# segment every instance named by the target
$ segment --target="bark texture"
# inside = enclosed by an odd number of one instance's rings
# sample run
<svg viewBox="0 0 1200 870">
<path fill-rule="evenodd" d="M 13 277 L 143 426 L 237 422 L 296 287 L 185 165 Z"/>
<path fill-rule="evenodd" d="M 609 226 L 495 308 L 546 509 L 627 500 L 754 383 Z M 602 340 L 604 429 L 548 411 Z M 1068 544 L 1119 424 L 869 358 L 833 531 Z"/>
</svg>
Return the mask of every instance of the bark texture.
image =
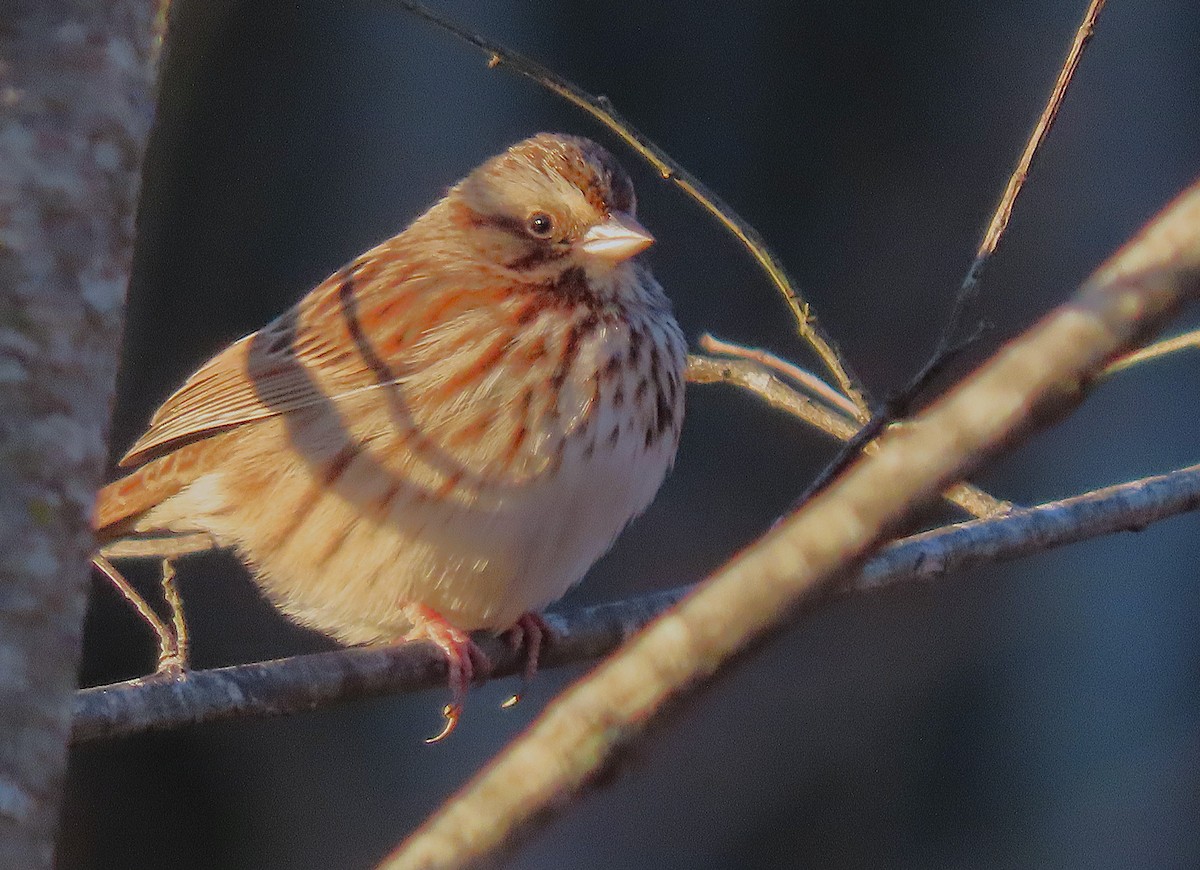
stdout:
<svg viewBox="0 0 1200 870">
<path fill-rule="evenodd" d="M 132 247 L 134 216 L 142 153 L 152 114 L 151 76 L 156 8 L 152 0 L 0 0 L 0 868 L 51 867 L 91 549 L 90 507 L 104 467 L 105 441 Z"/>
</svg>

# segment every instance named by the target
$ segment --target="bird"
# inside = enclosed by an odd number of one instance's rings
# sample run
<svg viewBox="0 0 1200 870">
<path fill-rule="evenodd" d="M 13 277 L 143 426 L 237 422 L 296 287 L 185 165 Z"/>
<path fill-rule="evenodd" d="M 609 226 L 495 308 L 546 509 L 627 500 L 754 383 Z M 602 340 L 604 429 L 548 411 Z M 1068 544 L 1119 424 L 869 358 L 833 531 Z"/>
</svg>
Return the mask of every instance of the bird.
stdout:
<svg viewBox="0 0 1200 870">
<path fill-rule="evenodd" d="M 118 465 L 132 471 L 99 491 L 92 520 L 99 544 L 152 533 L 201 533 L 237 553 L 268 600 L 291 620 L 352 646 L 430 639 L 446 654 L 453 701 L 445 709 L 444 737 L 458 722 L 470 682 L 489 662 L 470 638 L 471 631 L 510 632 L 527 644 L 531 677 L 545 625 L 539 614 L 577 582 L 653 499 L 675 459 L 683 420 L 686 343 L 669 300 L 640 255 L 655 241 L 638 220 L 631 176 L 606 149 L 585 137 L 541 132 L 484 161 L 403 230 L 338 269 L 272 322 L 221 350 L 165 401 Z"/>
</svg>

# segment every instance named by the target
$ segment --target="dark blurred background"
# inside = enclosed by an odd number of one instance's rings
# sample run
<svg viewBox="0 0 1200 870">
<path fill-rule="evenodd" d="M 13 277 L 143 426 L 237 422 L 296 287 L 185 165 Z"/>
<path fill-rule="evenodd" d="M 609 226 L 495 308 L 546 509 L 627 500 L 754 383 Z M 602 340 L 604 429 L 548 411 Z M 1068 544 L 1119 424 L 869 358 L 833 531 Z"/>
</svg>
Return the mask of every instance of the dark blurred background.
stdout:
<svg viewBox="0 0 1200 870">
<path fill-rule="evenodd" d="M 1200 867 L 1200 528 L 1190 515 L 1129 534 L 918 587 L 839 603 L 808 619 L 683 711 L 609 784 L 538 835 L 513 863 L 520 868 L 1014 867 Z M 1064 55 L 1085 0 L 958 2 L 537 3 L 441 1 L 438 7 L 603 95 L 762 230 L 877 396 L 903 383 L 930 351 L 987 218 Z M 140 432 L 153 408 L 214 350 L 265 322 L 351 256 L 400 229 L 469 169 L 513 141 L 544 129 L 591 135 L 612 146 L 636 175 L 643 219 L 661 241 L 649 254 L 690 338 L 706 330 L 810 363 L 779 298 L 736 243 L 585 116 L 382 0 L 288 3 L 175 0 L 175 25 L 146 175 L 113 442 L 118 455 Z M 77 749 L 72 757 L 59 860 L 62 868 L 367 868 L 503 746 L 581 669 L 543 673 L 522 706 L 501 712 L 507 682 L 478 689 L 458 734 L 429 748 L 445 692 L 387 699 L 278 720 L 225 724 Z M 1200 171 L 1200 16 L 1194 0 L 1112 0 L 987 281 L 980 313 L 997 325 L 981 354 L 1046 311 Z M 763 530 L 832 455 L 830 442 L 729 387 L 692 387 L 678 466 L 656 502 L 563 605 L 610 599 L 698 580 Z M 1195 462 L 1198 357 L 1183 355 L 1105 384 L 1076 416 L 995 464 L 978 481 L 1002 497 L 1030 503 Z M 187 561 L 180 570 L 199 668 L 328 647 L 275 615 L 229 556 Z M 144 673 L 153 662 L 150 636 L 106 587 L 95 586 L 81 679 L 87 685 Z"/>
</svg>

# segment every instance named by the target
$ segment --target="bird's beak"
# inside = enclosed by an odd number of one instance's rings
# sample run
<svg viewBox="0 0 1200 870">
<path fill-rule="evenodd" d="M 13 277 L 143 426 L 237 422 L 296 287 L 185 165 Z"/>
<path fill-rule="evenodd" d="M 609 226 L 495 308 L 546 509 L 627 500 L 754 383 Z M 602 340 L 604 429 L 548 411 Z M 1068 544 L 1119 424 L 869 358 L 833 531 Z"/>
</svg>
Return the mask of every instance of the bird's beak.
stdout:
<svg viewBox="0 0 1200 870">
<path fill-rule="evenodd" d="M 593 227 L 582 237 L 581 248 L 586 254 L 614 263 L 623 261 L 637 254 L 653 244 L 654 238 L 633 216 L 622 212 L 614 212 L 603 222 Z"/>
</svg>

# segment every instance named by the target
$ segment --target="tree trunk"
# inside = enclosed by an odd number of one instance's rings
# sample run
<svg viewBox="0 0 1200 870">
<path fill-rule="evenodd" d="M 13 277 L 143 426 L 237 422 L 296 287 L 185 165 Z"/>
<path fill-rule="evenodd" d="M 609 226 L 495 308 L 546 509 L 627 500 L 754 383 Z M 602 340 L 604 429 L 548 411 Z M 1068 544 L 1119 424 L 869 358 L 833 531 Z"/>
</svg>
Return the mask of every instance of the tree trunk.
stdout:
<svg viewBox="0 0 1200 870">
<path fill-rule="evenodd" d="M 51 868 L 92 541 L 88 515 L 105 463 L 105 442 L 133 239 L 133 222 L 142 154 L 152 112 L 151 77 L 156 11 L 153 0 L 0 0 L 0 868 Z"/>
</svg>

